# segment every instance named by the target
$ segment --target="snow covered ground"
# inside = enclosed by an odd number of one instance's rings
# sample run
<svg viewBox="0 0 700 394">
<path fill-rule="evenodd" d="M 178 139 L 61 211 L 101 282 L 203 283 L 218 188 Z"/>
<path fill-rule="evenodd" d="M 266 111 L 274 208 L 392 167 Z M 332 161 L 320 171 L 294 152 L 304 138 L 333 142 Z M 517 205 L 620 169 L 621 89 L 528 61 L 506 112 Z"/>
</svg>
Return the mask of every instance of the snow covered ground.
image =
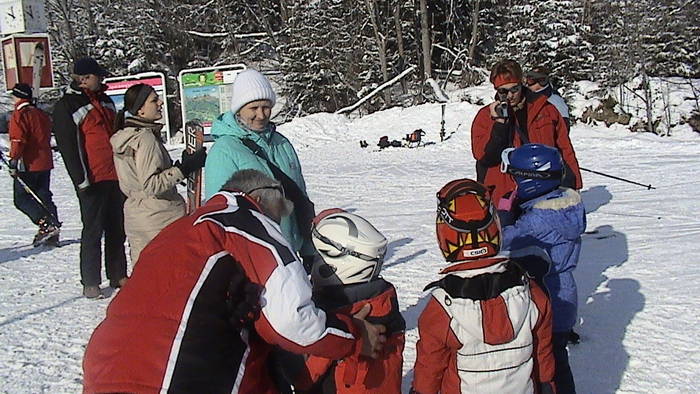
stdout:
<svg viewBox="0 0 700 394">
<path fill-rule="evenodd" d="M 583 196 L 588 212 L 588 228 L 576 277 L 579 284 L 581 344 L 569 348 L 572 365 L 579 393 L 699 393 L 700 347 L 697 340 L 700 329 L 700 293 L 696 280 L 700 279 L 700 219 L 696 216 L 700 186 L 695 166 L 700 163 L 700 137 L 685 126 L 666 138 L 614 129 L 574 126 L 571 135 L 581 166 L 654 185 L 655 191 L 584 172 Z M 339 206 L 370 219 L 390 240 L 383 276 L 396 285 L 407 326 L 403 391 L 409 390 L 417 337 L 416 322 L 425 299 L 422 290 L 444 264 L 434 239 L 435 192 L 449 180 L 462 177 L 475 177 L 474 161 L 470 153 L 470 126 L 478 107 L 465 103 L 449 103 L 446 112 L 446 128 L 450 139 L 439 142 L 440 106 L 434 103 L 405 109 L 392 109 L 353 120 L 330 114 L 318 114 L 294 120 L 279 129 L 294 142 L 302 162 L 310 194 L 318 209 Z M 63 224 L 63 247 L 52 249 L 30 247 L 35 227 L 12 206 L 11 179 L 4 174 L 0 177 L 0 200 L 3 218 L 0 225 L 0 391 L 15 393 L 76 393 L 81 391 L 81 359 L 89 335 L 102 318 L 110 299 L 95 301 L 82 298 L 78 270 L 80 222 L 76 197 L 59 156 L 51 185 Z M 418 127 L 426 131 L 426 146 L 415 149 L 392 148 L 377 152 L 375 144 L 382 134 L 398 140 Z M 370 147 L 362 150 L 358 140 L 368 140 Z M 179 155 L 180 147 L 173 147 L 172 156 Z"/>
</svg>

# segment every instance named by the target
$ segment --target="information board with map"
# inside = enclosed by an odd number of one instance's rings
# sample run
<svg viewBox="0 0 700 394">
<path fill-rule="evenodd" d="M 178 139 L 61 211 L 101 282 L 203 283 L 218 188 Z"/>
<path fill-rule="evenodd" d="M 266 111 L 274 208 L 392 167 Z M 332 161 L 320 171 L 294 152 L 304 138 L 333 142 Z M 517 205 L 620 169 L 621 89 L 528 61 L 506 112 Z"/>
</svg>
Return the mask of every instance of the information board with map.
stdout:
<svg viewBox="0 0 700 394">
<path fill-rule="evenodd" d="M 231 98 L 233 83 L 238 73 L 246 69 L 244 64 L 230 65 L 184 70 L 179 73 L 178 79 L 180 87 L 183 124 L 193 121 L 198 121 L 204 128 L 205 135 L 210 134 L 212 122 L 222 113 L 228 110 Z"/>
</svg>

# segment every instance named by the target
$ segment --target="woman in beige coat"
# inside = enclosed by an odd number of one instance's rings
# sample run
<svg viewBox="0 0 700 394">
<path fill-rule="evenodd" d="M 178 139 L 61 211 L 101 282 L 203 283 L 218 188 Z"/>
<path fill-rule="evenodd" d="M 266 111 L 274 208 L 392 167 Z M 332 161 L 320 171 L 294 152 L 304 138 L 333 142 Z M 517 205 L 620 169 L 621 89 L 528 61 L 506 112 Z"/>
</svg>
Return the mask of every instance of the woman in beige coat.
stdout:
<svg viewBox="0 0 700 394">
<path fill-rule="evenodd" d="M 163 102 L 151 86 L 144 84 L 137 84 L 127 90 L 124 97 L 124 108 L 117 115 L 115 122 L 116 133 L 110 139 L 114 155 L 114 161 L 119 181 L 120 188 L 127 198 L 124 204 L 124 219 L 125 231 L 129 242 L 132 265 L 135 264 L 141 251 L 163 228 L 177 219 L 185 215 L 185 201 L 176 189 L 176 184 L 186 178 L 189 173 L 204 166 L 206 155 L 204 149 L 190 154 L 183 151 L 182 161 L 173 163 L 160 138 L 160 131 L 163 125 L 155 122 L 162 118 L 162 108 Z"/>
</svg>

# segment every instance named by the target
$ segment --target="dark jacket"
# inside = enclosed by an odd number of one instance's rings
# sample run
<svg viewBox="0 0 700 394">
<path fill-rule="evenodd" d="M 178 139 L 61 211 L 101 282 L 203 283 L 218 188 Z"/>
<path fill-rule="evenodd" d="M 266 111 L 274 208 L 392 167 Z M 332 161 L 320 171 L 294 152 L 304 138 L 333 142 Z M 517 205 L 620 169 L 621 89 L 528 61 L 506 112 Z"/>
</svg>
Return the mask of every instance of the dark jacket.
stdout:
<svg viewBox="0 0 700 394">
<path fill-rule="evenodd" d="M 339 361 L 311 355 L 306 361 L 305 368 L 295 386 L 303 392 L 316 394 L 337 393 L 358 393 L 397 394 L 401 392 L 405 322 L 400 312 L 396 291 L 392 284 L 382 279 L 379 279 L 368 283 L 322 287 L 314 292 L 314 301 L 322 309 L 329 312 L 355 314 L 367 304 L 371 305 L 371 310 L 366 320 L 371 323 L 385 325 L 387 339 L 381 357 L 374 359 L 355 355 Z"/>
<path fill-rule="evenodd" d="M 51 119 L 45 112 L 31 105 L 28 100 L 20 100 L 15 105 L 15 109 L 9 123 L 9 135 L 11 143 L 10 153 L 9 155 L 11 159 L 19 161 L 18 169 L 21 171 L 46 171 L 53 168 L 53 158 L 50 144 L 51 130 Z"/>
<path fill-rule="evenodd" d="M 570 140 L 566 123 L 556 108 L 547 101 L 547 96 L 529 93 L 526 96 L 525 108 L 527 119 L 526 131 L 527 141 L 521 135 L 516 115 L 512 116 L 510 121 L 504 124 L 497 122 L 491 118 L 490 110 L 488 106 L 483 107 L 478 113 L 472 124 L 472 154 L 476 160 L 477 180 L 493 190 L 492 195 L 492 201 L 498 202 L 504 194 L 515 189 L 515 182 L 509 174 L 500 172 L 501 154 L 504 149 L 510 147 L 519 147 L 527 143 L 539 143 L 557 148 L 560 152 L 564 161 L 567 175 L 564 180 L 563 186 L 581 190 L 582 182 L 578 162 Z"/>
<path fill-rule="evenodd" d="M 102 90 L 98 92 L 90 92 L 79 88 L 74 81 L 67 89 L 63 97 L 57 102 L 53 113 L 56 142 L 74 186 L 78 191 L 86 189 L 93 183 L 103 181 L 118 181 L 113 159 L 112 148 L 109 140 L 113 132 L 113 124 L 115 116 L 115 108 L 113 102 Z"/>
</svg>

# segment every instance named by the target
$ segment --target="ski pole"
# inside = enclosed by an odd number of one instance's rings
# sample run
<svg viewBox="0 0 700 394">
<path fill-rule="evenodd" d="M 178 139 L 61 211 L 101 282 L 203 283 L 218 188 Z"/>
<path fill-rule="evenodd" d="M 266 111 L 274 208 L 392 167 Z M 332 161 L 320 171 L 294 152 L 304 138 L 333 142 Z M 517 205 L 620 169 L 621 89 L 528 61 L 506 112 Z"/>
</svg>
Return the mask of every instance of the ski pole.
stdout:
<svg viewBox="0 0 700 394">
<path fill-rule="evenodd" d="M 26 183 L 19 175 L 10 175 L 19 182 L 25 191 L 32 196 L 35 201 L 39 204 L 50 217 L 56 226 L 61 227 L 61 224 L 41 199 Z M 0 150 L 0 160 L 10 169 L 10 165 L 2 152 Z"/>
<path fill-rule="evenodd" d="M 607 177 L 618 180 L 647 188 L 647 190 L 656 189 L 655 187 L 651 186 L 651 184 L 647 185 L 619 177 L 600 172 L 581 167 L 579 167 L 580 169 L 581 170 L 593 173 L 599 175 Z"/>
</svg>

